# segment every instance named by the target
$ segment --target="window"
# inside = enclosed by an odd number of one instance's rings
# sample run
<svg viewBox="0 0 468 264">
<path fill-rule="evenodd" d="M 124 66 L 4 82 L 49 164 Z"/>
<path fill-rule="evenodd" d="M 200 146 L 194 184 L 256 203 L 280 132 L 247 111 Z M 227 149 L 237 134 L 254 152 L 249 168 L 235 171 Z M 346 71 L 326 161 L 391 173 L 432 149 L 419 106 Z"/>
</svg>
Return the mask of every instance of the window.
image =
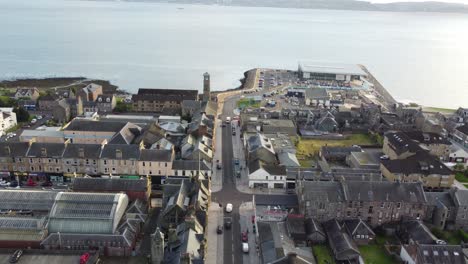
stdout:
<svg viewBox="0 0 468 264">
<path fill-rule="evenodd" d="M 152 175 L 152 171 L 149 171 L 149 174 Z"/>
<path fill-rule="evenodd" d="M 321 202 L 319 204 L 319 209 L 323 209 L 321 210 L 325 209 L 325 203 Z"/>
<path fill-rule="evenodd" d="M 107 160 L 105 158 L 103 161 L 104 165 L 107 165 Z"/>
<path fill-rule="evenodd" d="M 398 202 L 397 205 L 397 209 L 400 209 L 401 207 L 401 202 Z"/>
<path fill-rule="evenodd" d="M 265 176 L 265 179 L 268 180 L 268 176 Z"/>
<path fill-rule="evenodd" d="M 274 176 L 274 180 L 278 179 L 277 178 L 277 176 Z"/>
<path fill-rule="evenodd" d="M 167 167 L 167 162 L 165 162 L 165 167 Z"/>
<path fill-rule="evenodd" d="M 351 216 L 351 212 L 349 211 L 347 211 L 347 217 L 350 217 Z"/>
<path fill-rule="evenodd" d="M 373 206 L 369 206 L 369 211 L 368 212 L 369 214 L 373 213 Z"/>
<path fill-rule="evenodd" d="M 380 206 L 380 208 L 384 208 L 385 203 L 383 201 Z"/>
<path fill-rule="evenodd" d="M 350 208 L 354 207 L 353 206 L 353 202 L 351 201 L 349 201 L 348 206 Z"/>
</svg>

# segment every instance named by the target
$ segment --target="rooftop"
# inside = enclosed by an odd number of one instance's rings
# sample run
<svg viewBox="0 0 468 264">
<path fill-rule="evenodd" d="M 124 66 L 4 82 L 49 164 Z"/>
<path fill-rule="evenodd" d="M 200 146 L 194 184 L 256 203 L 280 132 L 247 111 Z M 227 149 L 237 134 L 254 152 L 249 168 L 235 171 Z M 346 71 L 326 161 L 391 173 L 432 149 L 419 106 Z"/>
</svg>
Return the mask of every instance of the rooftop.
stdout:
<svg viewBox="0 0 468 264">
<path fill-rule="evenodd" d="M 305 61 L 303 62 L 299 62 L 299 70 L 305 72 L 321 73 L 334 74 L 338 74 L 368 76 L 358 65 L 354 64 L 339 64 L 335 63 L 313 62 L 309 62 Z"/>
<path fill-rule="evenodd" d="M 84 191 L 88 192 L 97 191 L 116 192 L 125 191 L 146 192 L 148 188 L 148 182 L 146 178 L 138 179 L 119 179 L 97 178 L 76 178 L 74 182 L 72 187 L 74 191 Z"/>
<path fill-rule="evenodd" d="M 79 119 L 73 119 L 64 129 L 64 131 L 89 131 L 112 132 L 118 132 L 128 123 L 126 122 L 104 122 L 87 120 Z"/>
<path fill-rule="evenodd" d="M 420 151 L 414 155 L 402 160 L 382 160 L 381 164 L 392 173 L 413 174 L 419 174 L 428 175 L 432 174 L 447 175 L 453 175 L 453 172 L 448 168 L 441 162 L 434 157 L 424 151 Z"/>
</svg>

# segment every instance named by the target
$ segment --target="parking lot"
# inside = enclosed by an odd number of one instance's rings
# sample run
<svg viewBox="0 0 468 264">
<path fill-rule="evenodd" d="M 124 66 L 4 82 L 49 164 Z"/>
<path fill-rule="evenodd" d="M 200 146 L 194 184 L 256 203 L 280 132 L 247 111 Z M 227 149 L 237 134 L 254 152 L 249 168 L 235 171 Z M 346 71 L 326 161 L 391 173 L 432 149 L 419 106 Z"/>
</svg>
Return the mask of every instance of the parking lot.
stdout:
<svg viewBox="0 0 468 264">
<path fill-rule="evenodd" d="M 26 129 L 35 129 L 46 124 L 52 117 L 50 113 L 40 112 L 35 112 L 29 111 L 31 117 L 32 115 L 34 121 L 32 121 L 28 123 L 23 123 L 18 129 L 0 137 L 0 142 L 17 142 L 19 141 L 19 137 L 25 128 Z"/>
</svg>

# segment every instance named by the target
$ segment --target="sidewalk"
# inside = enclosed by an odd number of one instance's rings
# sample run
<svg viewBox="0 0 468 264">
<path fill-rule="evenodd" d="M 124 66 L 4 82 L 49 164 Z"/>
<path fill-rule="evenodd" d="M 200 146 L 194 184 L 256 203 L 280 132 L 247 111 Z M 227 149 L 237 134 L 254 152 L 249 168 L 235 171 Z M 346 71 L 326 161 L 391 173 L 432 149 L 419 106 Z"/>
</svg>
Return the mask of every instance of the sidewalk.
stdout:
<svg viewBox="0 0 468 264">
<path fill-rule="evenodd" d="M 217 192 L 221 191 L 223 182 L 223 170 L 218 170 L 216 160 L 219 160 L 220 163 L 223 164 L 222 159 L 222 129 L 220 126 L 222 122 L 223 121 L 217 118 L 215 119 L 215 123 L 214 125 L 216 126 L 215 133 L 216 133 L 215 138 L 215 146 L 216 146 L 213 159 L 212 166 L 211 189 L 212 192 Z"/>
<path fill-rule="evenodd" d="M 249 254 L 244 254 L 243 263 L 247 263 L 254 264 L 261 263 L 260 258 L 259 252 L 257 249 L 258 241 L 256 232 L 255 235 L 253 232 L 252 215 L 254 215 L 253 206 L 252 202 L 247 202 L 242 204 L 241 204 L 239 208 L 241 232 L 248 230 L 248 234 Z"/>
<path fill-rule="evenodd" d="M 218 203 L 214 203 L 212 202 L 209 207 L 207 227 L 207 232 L 206 230 L 208 245 L 207 243 L 207 247 L 206 264 L 212 264 L 223 263 L 224 242 L 222 233 L 221 235 L 217 234 L 216 230 L 218 225 L 223 225 L 223 208 L 219 207 Z"/>
</svg>

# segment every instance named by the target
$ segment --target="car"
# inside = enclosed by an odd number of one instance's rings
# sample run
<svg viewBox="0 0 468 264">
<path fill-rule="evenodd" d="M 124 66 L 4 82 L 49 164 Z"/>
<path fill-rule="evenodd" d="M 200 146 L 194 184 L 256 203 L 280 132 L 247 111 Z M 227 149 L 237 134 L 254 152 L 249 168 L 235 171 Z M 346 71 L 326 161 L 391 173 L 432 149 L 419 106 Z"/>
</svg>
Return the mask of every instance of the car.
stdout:
<svg viewBox="0 0 468 264">
<path fill-rule="evenodd" d="M 80 264 L 86 264 L 88 261 L 90 257 L 90 254 L 86 252 L 87 253 L 82 254 L 80 257 Z"/>
<path fill-rule="evenodd" d="M 237 158 L 235 161 L 235 165 L 239 165 L 240 163 L 240 162 Z"/>
<path fill-rule="evenodd" d="M 37 119 L 32 119 L 31 122 L 31 124 L 35 124 L 37 121 Z"/>
<path fill-rule="evenodd" d="M 231 229 L 232 223 L 232 222 L 231 218 L 225 218 L 224 228 L 225 227 L 227 229 Z"/>
<path fill-rule="evenodd" d="M 387 155 L 384 155 L 380 156 L 380 159 L 383 160 L 388 160 L 389 158 L 389 156 Z"/>
<path fill-rule="evenodd" d="M 45 181 L 47 182 L 44 182 L 40 185 L 43 187 L 52 187 L 53 185 L 54 184 L 50 181 Z"/>
<path fill-rule="evenodd" d="M 41 120 L 43 117 L 40 115 L 39 114 L 36 118 L 38 119 L 36 120 Z"/>
<path fill-rule="evenodd" d="M 32 187 L 37 186 L 37 183 L 31 178 L 29 178 L 26 184 L 27 186 Z"/>
<path fill-rule="evenodd" d="M 252 225 L 253 224 L 255 223 L 255 215 L 252 215 L 251 218 Z"/>
<path fill-rule="evenodd" d="M 233 205 L 230 203 L 227 204 L 225 209 L 227 213 L 231 213 L 233 209 Z"/>
<path fill-rule="evenodd" d="M 221 126 L 222 127 L 226 127 L 226 124 L 223 123 Z"/>
<path fill-rule="evenodd" d="M 218 163 L 217 165 L 217 169 L 220 170 L 222 169 L 221 164 Z"/>
<path fill-rule="evenodd" d="M 222 225 L 218 225 L 217 228 L 217 232 L 216 230 L 217 234 L 222 234 L 223 232 L 223 226 Z"/>
<path fill-rule="evenodd" d="M 241 238 L 242 242 L 248 242 L 248 236 L 247 231 L 246 233 L 245 231 L 241 233 Z"/>
<path fill-rule="evenodd" d="M 233 130 L 232 135 L 235 136 L 236 134 L 235 130 L 234 132 Z"/>
<path fill-rule="evenodd" d="M 11 181 L 9 186 L 12 187 L 19 187 L 19 185 L 17 181 L 15 180 L 13 181 Z"/>
<path fill-rule="evenodd" d="M 249 253 L 249 247 L 248 243 L 244 242 L 243 244 L 242 242 L 242 251 L 245 253 Z"/>
<path fill-rule="evenodd" d="M 17 263 L 23 254 L 23 250 L 16 250 L 10 257 L 9 262 L 12 263 Z"/>
<path fill-rule="evenodd" d="M 0 181 L 0 186 L 5 187 L 6 187 L 10 186 L 10 182 L 4 181 L 2 181 L 4 180 Z"/>
</svg>

